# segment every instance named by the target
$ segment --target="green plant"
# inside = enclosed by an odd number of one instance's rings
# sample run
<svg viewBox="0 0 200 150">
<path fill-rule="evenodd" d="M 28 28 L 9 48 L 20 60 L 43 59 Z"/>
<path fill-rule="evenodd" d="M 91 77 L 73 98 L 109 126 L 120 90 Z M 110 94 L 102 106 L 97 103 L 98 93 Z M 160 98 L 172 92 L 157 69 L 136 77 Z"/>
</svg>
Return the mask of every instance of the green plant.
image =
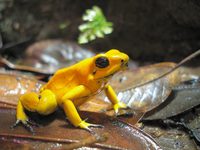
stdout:
<svg viewBox="0 0 200 150">
<path fill-rule="evenodd" d="M 113 25 L 112 23 L 107 21 L 102 11 L 99 7 L 95 6 L 92 7 L 94 8 L 86 10 L 86 12 L 83 16 L 82 18 L 85 23 L 79 26 L 80 34 L 78 38 L 78 43 L 81 44 L 88 43 L 88 42 L 93 40 L 97 38 L 95 37 L 102 38 L 107 34 L 108 34 L 112 33 L 113 29 Z"/>
</svg>

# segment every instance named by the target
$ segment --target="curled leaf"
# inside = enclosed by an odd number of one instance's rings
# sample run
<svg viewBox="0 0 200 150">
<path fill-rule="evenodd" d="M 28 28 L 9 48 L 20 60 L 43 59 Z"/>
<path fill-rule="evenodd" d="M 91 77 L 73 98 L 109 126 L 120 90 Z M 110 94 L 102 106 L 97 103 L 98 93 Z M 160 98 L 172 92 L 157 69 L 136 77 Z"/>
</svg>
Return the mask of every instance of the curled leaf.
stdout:
<svg viewBox="0 0 200 150">
<path fill-rule="evenodd" d="M 6 59 L 4 58 L 0 59 L 1 62 L 7 66 L 12 69 L 22 70 L 43 74 L 52 74 L 57 70 L 61 68 L 69 66 L 81 60 L 92 56 L 96 54 L 87 49 L 85 49 L 74 43 L 70 42 L 66 42 L 59 40 L 45 40 L 43 41 L 37 42 L 29 46 L 26 50 L 23 58 L 19 59 Z"/>
</svg>

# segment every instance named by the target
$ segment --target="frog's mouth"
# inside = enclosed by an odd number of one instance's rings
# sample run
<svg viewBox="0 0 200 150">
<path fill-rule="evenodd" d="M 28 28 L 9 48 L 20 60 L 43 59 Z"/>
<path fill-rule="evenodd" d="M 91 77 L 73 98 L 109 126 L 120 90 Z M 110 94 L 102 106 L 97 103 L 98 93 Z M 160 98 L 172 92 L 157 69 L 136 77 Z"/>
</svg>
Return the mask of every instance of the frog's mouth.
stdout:
<svg viewBox="0 0 200 150">
<path fill-rule="evenodd" d="M 121 66 L 121 70 L 127 69 L 128 67 L 128 62 L 123 63 L 122 61 Z"/>
<path fill-rule="evenodd" d="M 120 65 L 122 66 L 120 67 L 121 69 L 114 72 L 100 79 L 105 79 L 106 77 L 106 79 L 109 78 L 110 78 L 115 74 L 120 71 L 124 71 L 124 70 L 128 69 L 128 62 L 125 63 Z"/>
</svg>

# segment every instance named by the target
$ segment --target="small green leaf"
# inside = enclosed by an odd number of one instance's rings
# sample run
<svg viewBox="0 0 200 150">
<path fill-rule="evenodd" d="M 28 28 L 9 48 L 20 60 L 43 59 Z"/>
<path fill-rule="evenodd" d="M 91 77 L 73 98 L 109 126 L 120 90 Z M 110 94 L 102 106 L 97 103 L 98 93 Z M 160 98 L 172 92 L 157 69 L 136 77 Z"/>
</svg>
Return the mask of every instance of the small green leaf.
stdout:
<svg viewBox="0 0 200 150">
<path fill-rule="evenodd" d="M 88 43 L 88 42 L 96 39 L 96 37 L 101 38 L 102 38 L 107 34 L 108 34 L 112 33 L 113 29 L 113 25 L 112 23 L 107 21 L 104 15 L 99 7 L 95 6 L 91 9 L 86 10 L 86 11 L 82 18 L 85 23 L 81 24 L 79 27 L 80 34 L 78 38 L 78 43 L 81 44 Z"/>
</svg>

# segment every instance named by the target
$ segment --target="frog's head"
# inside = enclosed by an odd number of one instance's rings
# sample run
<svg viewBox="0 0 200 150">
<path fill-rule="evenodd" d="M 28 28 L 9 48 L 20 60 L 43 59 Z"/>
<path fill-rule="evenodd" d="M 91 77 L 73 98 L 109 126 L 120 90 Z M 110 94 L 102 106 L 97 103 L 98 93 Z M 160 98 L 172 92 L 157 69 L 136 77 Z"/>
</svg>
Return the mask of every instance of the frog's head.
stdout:
<svg viewBox="0 0 200 150">
<path fill-rule="evenodd" d="M 129 58 L 126 54 L 119 51 L 115 49 L 112 49 L 107 52 L 103 54 L 99 54 L 94 57 L 93 60 L 94 61 L 93 68 L 93 75 L 94 79 L 98 79 L 110 76 L 111 75 L 127 67 L 128 62 Z"/>
</svg>

